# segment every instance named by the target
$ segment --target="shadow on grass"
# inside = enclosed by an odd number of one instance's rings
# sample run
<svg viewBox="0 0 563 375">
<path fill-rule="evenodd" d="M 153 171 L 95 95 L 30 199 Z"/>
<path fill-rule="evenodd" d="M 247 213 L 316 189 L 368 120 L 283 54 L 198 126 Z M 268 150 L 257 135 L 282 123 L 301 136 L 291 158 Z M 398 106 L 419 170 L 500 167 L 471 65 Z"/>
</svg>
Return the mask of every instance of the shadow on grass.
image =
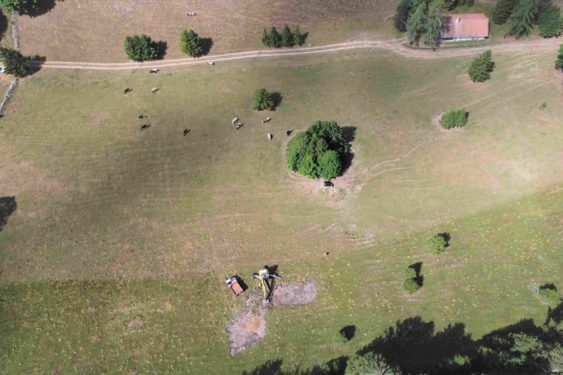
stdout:
<svg viewBox="0 0 563 375">
<path fill-rule="evenodd" d="M 4 13 L 2 12 L 0 12 L 0 40 L 3 38 L 8 27 L 8 19 Z"/>
<path fill-rule="evenodd" d="M 351 166 L 354 158 L 354 154 L 351 150 L 351 143 L 355 140 L 357 128 L 353 126 L 342 126 L 342 132 L 345 144 L 344 151 L 341 155 L 342 167 L 340 175 L 341 177 Z"/>
<path fill-rule="evenodd" d="M 202 52 L 201 56 L 204 56 L 209 54 L 211 50 L 214 43 L 213 44 L 213 39 L 209 37 L 204 37 L 206 38 L 201 38 L 201 42 Z"/>
<path fill-rule="evenodd" d="M 16 211 L 17 207 L 17 203 L 14 196 L 5 196 L 0 198 L 0 233 L 3 228 L 7 223 L 9 217 L 12 213 Z"/>
<path fill-rule="evenodd" d="M 281 103 L 283 99 L 283 96 L 278 92 L 272 92 L 271 94 L 270 92 L 270 97 L 273 103 L 273 106 L 269 109 L 274 112 Z"/>
<path fill-rule="evenodd" d="M 356 330 L 356 326 L 354 325 L 348 325 L 346 326 L 345 326 L 339 331 L 341 335 L 347 339 L 349 341 L 353 339 L 355 335 Z"/>
<path fill-rule="evenodd" d="M 168 46 L 166 41 L 159 41 L 154 43 L 157 49 L 157 55 L 156 59 L 159 60 L 164 58 L 166 54 Z"/>
<path fill-rule="evenodd" d="M 46 60 L 45 56 L 34 55 L 36 56 L 30 56 L 29 59 L 29 64 L 30 68 L 28 73 L 27 76 L 32 75 L 38 72 L 42 67 Z"/>
<path fill-rule="evenodd" d="M 552 353 L 559 354 L 563 336 L 560 325 L 563 320 L 563 302 L 547 313 L 552 323 L 541 326 L 536 325 L 532 319 L 525 319 L 489 333 L 475 341 L 462 323 L 450 324 L 440 331 L 435 331 L 435 324 L 431 321 L 425 321 L 419 316 L 397 321 L 395 325 L 388 328 L 385 333 L 356 353 L 362 357 L 369 353 L 380 355 L 395 374 L 413 375 L 426 374 L 430 375 L 455 374 L 524 374 L 528 375 L 553 373 L 553 369 L 559 366 L 556 358 L 551 364 Z M 287 371 L 281 371 L 281 360 L 267 362 L 253 371 L 244 374 L 309 375 L 324 375 L 345 374 L 348 358 L 340 357 L 306 370 L 298 368 Z"/>
</svg>

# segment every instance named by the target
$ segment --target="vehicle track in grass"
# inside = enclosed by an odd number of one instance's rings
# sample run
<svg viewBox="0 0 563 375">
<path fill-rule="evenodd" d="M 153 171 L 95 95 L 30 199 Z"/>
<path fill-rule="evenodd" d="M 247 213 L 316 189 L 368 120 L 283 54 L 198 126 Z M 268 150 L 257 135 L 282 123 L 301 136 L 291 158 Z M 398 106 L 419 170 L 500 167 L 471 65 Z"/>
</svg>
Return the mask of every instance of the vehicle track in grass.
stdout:
<svg viewBox="0 0 563 375">
<path fill-rule="evenodd" d="M 47 69 L 67 69 L 112 71 L 146 69 L 154 69 L 205 64 L 212 62 L 224 62 L 248 59 L 269 58 L 282 58 L 286 57 L 328 53 L 360 49 L 370 49 L 387 51 L 407 58 L 422 59 L 434 59 L 470 56 L 489 49 L 495 52 L 525 52 L 530 53 L 536 51 L 555 50 L 561 41 L 557 38 L 540 39 L 492 44 L 480 46 L 442 48 L 434 51 L 430 49 L 415 49 L 404 45 L 402 39 L 384 40 L 373 40 L 353 41 L 342 43 L 310 47 L 304 47 L 293 49 L 257 50 L 205 56 L 200 58 L 188 58 L 141 62 L 117 63 L 101 63 L 56 61 L 36 62 L 33 63 Z"/>
</svg>

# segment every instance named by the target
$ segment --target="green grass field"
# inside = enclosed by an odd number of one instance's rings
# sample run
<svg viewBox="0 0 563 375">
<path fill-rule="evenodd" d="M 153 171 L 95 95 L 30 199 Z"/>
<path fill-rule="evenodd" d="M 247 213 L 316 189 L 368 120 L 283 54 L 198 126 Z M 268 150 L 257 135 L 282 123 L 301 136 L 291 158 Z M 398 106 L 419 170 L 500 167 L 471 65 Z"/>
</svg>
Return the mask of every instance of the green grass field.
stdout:
<svg viewBox="0 0 563 375">
<path fill-rule="evenodd" d="M 562 285 L 562 177 L 561 86 L 552 66 L 555 53 L 495 55 L 496 69 L 490 83 L 472 84 L 465 74 L 470 59 L 411 60 L 372 51 L 220 64 L 167 71 L 151 76 L 145 71 L 112 74 L 44 71 L 23 81 L 0 124 L 0 195 L 15 196 L 18 206 L 0 233 L 1 300 L 0 365 L 9 373 L 238 373 L 277 358 L 287 367 L 307 367 L 351 353 L 372 341 L 397 320 L 419 315 L 441 327 L 460 321 L 474 337 L 527 317 L 543 322 L 547 308 L 536 298 L 534 289 L 546 282 Z M 264 264 L 276 264 L 287 281 L 317 280 L 320 291 L 318 303 L 304 307 L 278 308 L 269 313 L 267 338 L 249 352 L 230 358 L 224 325 L 245 303 L 229 294 L 222 277 L 236 272 L 246 278 Z M 343 126 L 356 127 L 351 168 L 335 182 L 344 197 L 336 202 L 319 193 L 320 184 L 288 174 L 284 168 L 285 130 L 303 129 L 316 120 L 336 120 Z M 283 102 L 271 115 L 251 111 L 251 94 L 258 86 L 282 93 Z M 447 132 L 437 128 L 438 114 L 461 106 L 471 113 L 466 128 Z M 402 290 L 403 268 L 421 260 L 425 286 L 411 297 Z M 451 246 L 439 257 L 424 249 L 428 236 L 445 230 L 452 235 Z M 333 342 L 334 333 L 347 323 L 358 326 L 357 337 L 343 346 Z M 149 114 L 150 129 L 140 132 L 138 114 Z M 229 123 L 235 115 L 246 125 L 236 132 Z M 266 115 L 274 118 L 270 124 L 259 124 Z M 122 92 L 126 86 L 134 89 L 126 97 Z M 192 130 L 186 138 L 181 135 L 186 126 Z M 156 95 L 149 93 L 152 86 L 161 88 Z M 274 134 L 273 143 L 266 140 L 268 131 Z"/>
</svg>

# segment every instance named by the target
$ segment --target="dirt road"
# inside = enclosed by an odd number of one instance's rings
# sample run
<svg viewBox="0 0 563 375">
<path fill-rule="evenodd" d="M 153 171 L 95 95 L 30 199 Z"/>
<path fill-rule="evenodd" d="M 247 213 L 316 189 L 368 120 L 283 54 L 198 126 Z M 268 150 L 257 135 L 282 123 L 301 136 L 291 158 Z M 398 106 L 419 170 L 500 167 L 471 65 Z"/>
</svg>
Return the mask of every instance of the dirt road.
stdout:
<svg viewBox="0 0 563 375">
<path fill-rule="evenodd" d="M 187 58 L 144 62 L 114 63 L 99 63 L 77 62 L 49 61 L 42 64 L 42 68 L 51 69 L 110 70 L 108 71 L 161 68 L 185 66 L 191 65 L 223 62 L 237 60 L 263 58 L 280 58 L 292 56 L 338 52 L 339 51 L 359 49 L 375 49 L 388 51 L 408 58 L 431 59 L 470 56 L 488 49 L 498 53 L 507 52 L 524 51 L 529 52 L 538 51 L 555 50 L 561 41 L 555 38 L 502 43 L 475 47 L 444 48 L 433 51 L 429 49 L 415 49 L 405 46 L 401 40 L 374 40 L 356 41 L 320 46 L 290 49 L 259 50 L 206 56 L 199 58 Z"/>
</svg>

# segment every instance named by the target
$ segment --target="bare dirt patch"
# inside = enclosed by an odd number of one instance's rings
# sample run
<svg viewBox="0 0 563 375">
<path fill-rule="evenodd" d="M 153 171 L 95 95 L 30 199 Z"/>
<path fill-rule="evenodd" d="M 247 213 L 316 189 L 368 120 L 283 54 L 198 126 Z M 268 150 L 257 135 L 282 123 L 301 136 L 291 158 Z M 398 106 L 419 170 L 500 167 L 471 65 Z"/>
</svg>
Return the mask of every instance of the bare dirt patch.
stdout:
<svg viewBox="0 0 563 375">
<path fill-rule="evenodd" d="M 242 314 L 234 318 L 227 326 L 226 330 L 228 334 L 230 350 L 231 355 L 234 355 L 243 351 L 255 345 L 265 337 L 266 331 L 265 311 L 261 309 L 256 313 L 250 311 L 246 311 Z"/>
<path fill-rule="evenodd" d="M 280 283 L 274 290 L 272 298 L 272 306 L 293 305 L 301 305 L 315 303 L 318 294 L 316 281 L 309 281 L 301 284 L 289 283 Z"/>
</svg>

